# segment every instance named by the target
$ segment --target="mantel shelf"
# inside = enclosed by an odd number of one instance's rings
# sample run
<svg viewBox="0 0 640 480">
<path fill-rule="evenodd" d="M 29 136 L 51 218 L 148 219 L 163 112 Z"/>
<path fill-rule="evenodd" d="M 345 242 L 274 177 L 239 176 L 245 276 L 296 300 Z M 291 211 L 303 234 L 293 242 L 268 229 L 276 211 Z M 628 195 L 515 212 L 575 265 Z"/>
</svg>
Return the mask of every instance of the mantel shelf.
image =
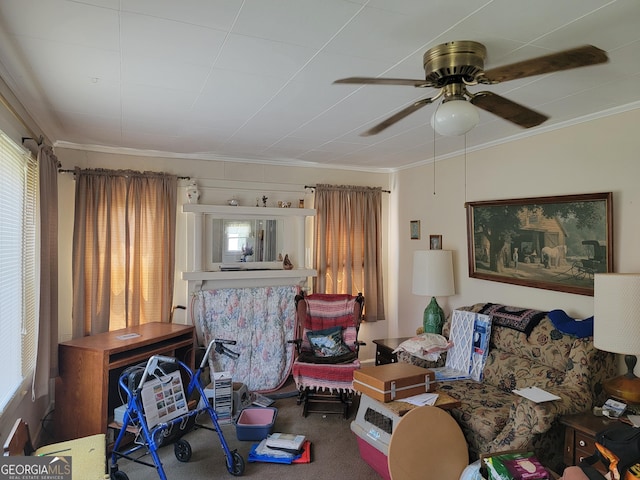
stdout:
<svg viewBox="0 0 640 480">
<path fill-rule="evenodd" d="M 189 204 L 183 204 L 183 212 L 188 213 L 215 214 L 223 216 L 231 215 L 238 216 L 236 215 L 265 216 L 271 217 L 278 216 L 285 217 L 304 216 L 315 216 L 317 210 L 304 208 L 284 208 L 262 207 L 253 207 L 217 205 Z"/>
<path fill-rule="evenodd" d="M 318 272 L 314 269 L 298 269 L 286 270 L 283 269 L 279 270 L 251 270 L 229 271 L 213 271 L 191 272 L 183 272 L 182 275 L 183 280 L 194 281 L 221 280 L 265 279 L 315 277 Z"/>
</svg>

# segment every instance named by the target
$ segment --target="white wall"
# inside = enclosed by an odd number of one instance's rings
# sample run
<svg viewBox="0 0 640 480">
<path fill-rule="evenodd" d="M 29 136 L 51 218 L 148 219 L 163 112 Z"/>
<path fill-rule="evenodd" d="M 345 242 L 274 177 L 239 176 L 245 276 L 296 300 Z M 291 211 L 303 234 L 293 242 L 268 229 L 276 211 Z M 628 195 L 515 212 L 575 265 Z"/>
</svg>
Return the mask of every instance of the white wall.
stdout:
<svg viewBox="0 0 640 480">
<path fill-rule="evenodd" d="M 385 254 L 387 268 L 384 281 L 387 321 L 363 325 L 361 339 L 369 344 L 363 349 L 362 358 L 373 359 L 375 350 L 371 339 L 412 335 L 420 324 L 428 299 L 411 294 L 412 255 L 414 250 L 428 249 L 429 234 L 443 234 L 443 248 L 453 250 L 456 288 L 456 296 L 437 299 L 447 313 L 459 306 L 486 301 L 543 309 L 562 308 L 577 319 L 592 316 L 593 304 L 591 297 L 468 278 L 466 216 L 465 201 L 473 201 L 613 191 L 614 217 L 614 270 L 621 272 L 640 271 L 640 253 L 633 239 L 640 238 L 640 225 L 634 205 L 640 204 L 640 158 L 640 138 L 634 126 L 640 124 L 640 109 L 615 115 L 476 151 L 470 147 L 467 155 L 437 161 L 435 168 L 435 195 L 433 163 L 390 174 L 318 168 L 290 167 L 217 161 L 139 157 L 63 149 L 55 150 L 64 168 L 125 168 L 165 171 L 198 179 L 203 191 L 202 203 L 223 204 L 234 195 L 243 205 L 255 205 L 256 198 L 266 194 L 270 201 L 285 200 L 295 203 L 306 194 L 302 186 L 320 183 L 333 183 L 380 186 L 393 192 L 384 196 Z M 73 175 L 60 175 L 60 238 L 61 260 L 60 339 L 65 340 L 70 337 L 71 299 L 71 246 L 73 223 Z M 175 304 L 186 303 L 186 284 L 179 276 L 186 263 L 185 235 L 179 234 L 186 222 L 179 213 L 178 226 L 176 287 Z M 421 240 L 409 240 L 409 224 L 411 220 L 421 220 Z M 176 311 L 176 322 L 188 322 L 181 312 Z M 462 136 L 446 141 L 459 141 L 463 147 Z M 472 145 L 471 131 L 467 142 Z M 186 201 L 181 193 L 180 203 Z"/>
<path fill-rule="evenodd" d="M 320 183 L 377 186 L 388 189 L 389 174 L 383 173 L 373 173 L 335 169 L 296 167 L 232 162 L 120 155 L 58 148 L 56 153 L 64 169 L 81 168 L 101 168 L 163 171 L 196 179 L 201 191 L 200 204 L 224 205 L 233 197 L 244 206 L 255 206 L 257 198 L 262 206 L 262 195 L 268 196 L 267 206 L 276 206 L 278 200 L 289 201 L 296 207 L 300 199 L 312 200 L 310 190 L 305 191 L 304 186 Z M 59 218 L 60 284 L 59 314 L 60 320 L 59 337 L 62 342 L 71 338 L 71 250 L 73 230 L 74 187 L 73 174 L 64 174 L 59 177 Z M 185 188 L 189 182 L 183 179 L 179 184 L 176 253 L 176 267 L 174 305 L 189 305 L 187 282 L 181 279 L 181 271 L 188 270 L 187 239 L 187 215 L 182 213 L 181 205 L 187 202 Z M 376 346 L 370 340 L 388 337 L 388 320 L 363 324 L 360 339 L 368 343 L 361 352 L 361 359 L 374 359 Z M 389 239 L 385 237 L 391 230 L 385 226 L 389 223 L 389 195 L 383 194 L 384 258 L 387 258 Z M 186 319 L 182 310 L 176 310 L 174 320 L 178 323 L 191 323 L 191 319 Z M 387 311 L 392 312 L 392 307 L 387 306 Z"/>
<path fill-rule="evenodd" d="M 563 309 L 576 318 L 585 318 L 593 314 L 593 297 L 571 294 L 468 278 L 465 201 L 474 201 L 613 191 L 614 253 L 614 271 L 619 272 L 640 272 L 640 251 L 637 247 L 640 229 L 636 207 L 640 206 L 640 157 L 640 136 L 638 132 L 640 113 L 639 109 L 469 153 L 463 156 L 436 162 L 436 194 L 433 195 L 433 164 L 399 171 L 391 182 L 399 193 L 397 211 L 399 238 L 396 258 L 389 259 L 390 265 L 398 264 L 398 325 L 394 327 L 400 336 L 411 335 L 421 323 L 422 313 L 429 299 L 411 294 L 411 274 L 412 255 L 414 250 L 428 249 L 428 234 L 443 234 L 443 248 L 453 250 L 456 288 L 456 296 L 437 300 L 448 314 L 453 308 L 478 302 L 492 302 L 548 310 Z M 421 220 L 422 240 L 409 240 L 409 220 Z"/>
<path fill-rule="evenodd" d="M 636 128 L 640 123 L 640 109 L 479 151 L 470 151 L 465 159 L 460 157 L 439 161 L 436 166 L 436 195 L 433 194 L 433 165 L 411 168 L 391 175 L 331 169 L 290 167 L 106 154 L 57 148 L 56 152 L 64 168 L 104 168 L 167 171 L 182 176 L 192 176 L 208 186 L 203 200 L 222 204 L 235 193 L 241 202 L 250 202 L 264 193 L 288 196 L 282 200 L 296 201 L 304 191 L 303 186 L 318 183 L 336 183 L 378 186 L 392 190 L 384 205 L 384 252 L 387 263 L 385 278 L 387 320 L 363 325 L 361 338 L 369 343 L 361 357 L 373 358 L 374 346 L 370 340 L 377 338 L 411 335 L 421 323 L 422 313 L 428 299 L 411 294 L 411 265 L 413 250 L 428 248 L 428 234 L 443 234 L 443 248 L 453 250 L 457 295 L 439 301 L 448 313 L 455 307 L 483 301 L 489 301 L 544 309 L 561 308 L 578 318 L 591 316 L 593 308 L 593 298 L 468 278 L 466 245 L 465 201 L 471 201 L 609 191 L 613 191 L 615 270 L 621 272 L 640 272 L 640 250 L 636 248 L 640 232 L 640 224 L 635 206 L 640 205 L 640 157 L 640 137 Z M 72 175 L 59 175 L 60 313 L 60 340 L 68 340 L 71 330 L 71 251 L 73 228 L 74 184 Z M 12 418 L 22 416 L 30 422 L 35 434 L 46 405 L 35 405 L 25 399 L 18 409 L 6 412 L 0 422 L 0 431 L 5 432 Z M 29 134 L 3 111 L 0 121 L 15 140 Z M 409 240 L 409 220 L 421 220 L 422 235 L 420 240 Z M 186 287 L 177 271 L 176 276 L 176 304 L 186 300 Z M 178 236 L 178 258 L 186 258 L 183 236 Z M 182 323 L 189 321 L 177 312 L 176 321 Z M 431 157 L 431 152 L 425 152 L 425 158 Z M 471 131 L 468 144 L 473 144 Z M 463 141 L 459 138 L 447 141 Z"/>
</svg>

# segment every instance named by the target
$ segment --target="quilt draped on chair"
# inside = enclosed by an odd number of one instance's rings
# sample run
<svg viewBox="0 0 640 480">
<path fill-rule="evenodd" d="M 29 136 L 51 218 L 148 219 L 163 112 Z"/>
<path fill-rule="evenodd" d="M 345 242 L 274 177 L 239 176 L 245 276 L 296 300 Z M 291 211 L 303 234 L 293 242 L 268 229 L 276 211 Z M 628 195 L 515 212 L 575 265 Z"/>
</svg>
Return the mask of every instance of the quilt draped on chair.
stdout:
<svg viewBox="0 0 640 480">
<path fill-rule="evenodd" d="M 231 373 L 233 381 L 245 383 L 249 391 L 269 392 L 278 388 L 287 380 L 293 360 L 294 345 L 287 342 L 294 339 L 295 315 L 295 304 L 294 299 L 299 290 L 298 286 L 272 286 L 270 287 L 236 288 L 209 290 L 197 292 L 198 307 L 194 310 L 203 333 L 206 344 L 215 338 L 235 340 L 237 345 L 229 345 L 230 349 L 240 353 L 239 358 L 235 359 L 212 351 L 209 363 L 212 372 L 227 371 Z"/>
</svg>

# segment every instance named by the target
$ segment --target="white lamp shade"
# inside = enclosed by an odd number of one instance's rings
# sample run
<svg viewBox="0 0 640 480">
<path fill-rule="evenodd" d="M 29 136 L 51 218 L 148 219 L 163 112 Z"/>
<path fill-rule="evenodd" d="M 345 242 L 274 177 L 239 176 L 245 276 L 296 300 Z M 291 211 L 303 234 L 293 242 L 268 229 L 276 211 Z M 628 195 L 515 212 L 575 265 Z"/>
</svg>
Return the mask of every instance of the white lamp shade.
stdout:
<svg viewBox="0 0 640 480">
<path fill-rule="evenodd" d="M 453 269 L 452 252 L 447 250 L 426 250 L 422 251 L 415 251 L 413 259 L 413 274 L 412 293 L 417 295 L 432 296 L 450 296 L 455 294 Z"/>
<path fill-rule="evenodd" d="M 635 355 L 640 354 L 640 274 L 611 274 L 595 274 L 594 279 L 594 346 L 599 349 L 614 353 L 629 355 Z"/>
<path fill-rule="evenodd" d="M 476 126 L 479 121 L 479 115 L 476 107 L 469 102 L 464 100 L 451 100 L 440 104 L 432 118 L 432 126 L 440 135 L 449 136 L 457 136 L 465 134 Z"/>
</svg>

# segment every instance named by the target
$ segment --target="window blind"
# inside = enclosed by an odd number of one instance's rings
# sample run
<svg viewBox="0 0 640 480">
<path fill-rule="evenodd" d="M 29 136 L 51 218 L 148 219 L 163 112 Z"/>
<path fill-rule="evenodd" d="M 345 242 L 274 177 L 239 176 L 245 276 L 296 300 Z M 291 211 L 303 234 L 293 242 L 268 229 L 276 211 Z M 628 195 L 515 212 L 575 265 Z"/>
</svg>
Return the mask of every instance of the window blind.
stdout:
<svg viewBox="0 0 640 480">
<path fill-rule="evenodd" d="M 36 228 L 37 214 L 37 165 L 29 154 L 0 131 L 0 334 L 0 359 L 2 371 L 0 378 L 0 412 L 2 412 L 9 401 L 15 394 L 24 379 L 31 375 L 36 362 L 37 336 Z"/>
</svg>

